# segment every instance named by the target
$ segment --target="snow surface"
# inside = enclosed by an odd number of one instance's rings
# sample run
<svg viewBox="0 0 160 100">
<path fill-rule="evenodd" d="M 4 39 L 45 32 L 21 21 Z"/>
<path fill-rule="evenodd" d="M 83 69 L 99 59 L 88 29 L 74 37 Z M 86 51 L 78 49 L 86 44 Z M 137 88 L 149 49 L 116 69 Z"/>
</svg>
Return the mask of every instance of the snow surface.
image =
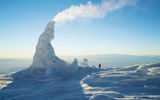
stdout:
<svg viewBox="0 0 160 100">
<path fill-rule="evenodd" d="M 143 100 L 159 100 L 160 98 L 160 63 L 154 63 L 152 64 L 146 64 L 129 66 L 121 68 L 109 69 L 101 69 L 89 67 L 79 67 L 76 71 L 76 73 L 72 74 L 72 77 L 68 78 L 61 76 L 58 75 L 51 78 L 46 78 L 42 79 L 32 80 L 26 78 L 22 80 L 23 79 L 18 79 L 11 74 L 9 75 L 1 75 L 0 78 L 0 88 L 1 86 L 0 95 L 0 100 L 35 100 L 118 100 Z"/>
</svg>

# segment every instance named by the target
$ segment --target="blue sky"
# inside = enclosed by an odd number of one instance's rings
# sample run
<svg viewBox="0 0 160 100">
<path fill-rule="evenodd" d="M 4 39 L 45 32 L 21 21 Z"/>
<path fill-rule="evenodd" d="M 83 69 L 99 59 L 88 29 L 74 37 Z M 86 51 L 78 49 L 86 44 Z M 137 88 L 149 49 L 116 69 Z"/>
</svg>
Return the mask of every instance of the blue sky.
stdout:
<svg viewBox="0 0 160 100">
<path fill-rule="evenodd" d="M 144 55 L 160 55 L 160 4 L 160 0 L 138 0 L 137 4 L 131 7 L 127 6 L 114 11 L 109 12 L 105 17 L 101 18 L 93 18 L 85 20 L 79 20 L 69 21 L 62 25 L 55 27 L 55 38 L 52 43 L 54 47 L 55 51 L 57 55 L 72 55 L 76 56 L 80 55 L 105 54 L 121 54 Z M 39 35 L 43 32 L 46 24 L 57 14 L 67 8 L 73 5 L 86 4 L 88 0 L 13 0 L 0 0 L 0 58 L 29 58 L 33 57 L 35 51 L 35 47 L 37 43 Z M 90 0 L 95 4 L 101 2 L 101 0 Z"/>
</svg>

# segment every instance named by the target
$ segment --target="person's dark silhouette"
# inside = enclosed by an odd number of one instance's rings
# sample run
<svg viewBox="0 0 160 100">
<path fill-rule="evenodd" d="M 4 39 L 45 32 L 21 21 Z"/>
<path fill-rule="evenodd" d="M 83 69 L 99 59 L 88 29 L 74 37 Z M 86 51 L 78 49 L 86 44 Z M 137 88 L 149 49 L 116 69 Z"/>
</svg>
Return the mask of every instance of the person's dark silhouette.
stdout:
<svg viewBox="0 0 160 100">
<path fill-rule="evenodd" d="M 101 64 L 99 64 L 99 68 L 101 68 Z"/>
</svg>

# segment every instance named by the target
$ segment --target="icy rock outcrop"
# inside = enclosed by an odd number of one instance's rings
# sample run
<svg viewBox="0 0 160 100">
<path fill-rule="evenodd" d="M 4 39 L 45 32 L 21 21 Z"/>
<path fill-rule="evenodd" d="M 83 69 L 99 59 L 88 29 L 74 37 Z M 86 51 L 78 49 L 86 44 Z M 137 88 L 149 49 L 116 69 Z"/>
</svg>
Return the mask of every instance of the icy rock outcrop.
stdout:
<svg viewBox="0 0 160 100">
<path fill-rule="evenodd" d="M 55 75 L 59 75 L 66 76 L 67 74 L 71 74 L 75 72 L 77 68 L 78 64 L 78 61 L 75 59 L 72 64 L 69 64 L 63 60 L 62 60 L 55 55 L 54 48 L 52 46 L 51 41 L 53 40 L 54 36 L 54 31 L 55 21 L 52 21 L 47 24 L 47 25 L 44 32 L 40 35 L 37 46 L 36 47 L 36 51 L 33 58 L 33 62 L 31 66 L 27 69 L 20 72 L 18 73 L 22 74 L 20 75 L 25 77 L 29 75 L 29 76 L 38 78 L 41 77 L 51 77 Z"/>
</svg>

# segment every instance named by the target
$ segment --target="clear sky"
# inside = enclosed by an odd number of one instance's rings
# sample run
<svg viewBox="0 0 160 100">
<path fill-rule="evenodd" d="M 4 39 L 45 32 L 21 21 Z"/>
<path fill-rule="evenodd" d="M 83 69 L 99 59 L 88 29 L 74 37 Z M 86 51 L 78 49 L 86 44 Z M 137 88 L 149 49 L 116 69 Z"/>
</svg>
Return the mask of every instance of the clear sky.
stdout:
<svg viewBox="0 0 160 100">
<path fill-rule="evenodd" d="M 75 55 L 109 54 L 121 54 L 144 55 L 160 55 L 160 0 L 138 0 L 137 4 L 131 7 L 127 6 L 117 10 L 109 12 L 105 17 L 101 18 L 93 18 L 85 20 L 79 20 L 69 21 L 62 25 L 55 27 L 55 38 L 52 44 L 53 44 L 55 51 L 57 55 Z M 67 8 L 73 5 L 86 4 L 88 0 L 0 0 L 0 58 L 32 58 L 34 54 L 39 35 L 43 32 L 46 24 L 57 14 Z M 101 0 L 90 0 L 95 4 L 101 2 Z"/>
</svg>

